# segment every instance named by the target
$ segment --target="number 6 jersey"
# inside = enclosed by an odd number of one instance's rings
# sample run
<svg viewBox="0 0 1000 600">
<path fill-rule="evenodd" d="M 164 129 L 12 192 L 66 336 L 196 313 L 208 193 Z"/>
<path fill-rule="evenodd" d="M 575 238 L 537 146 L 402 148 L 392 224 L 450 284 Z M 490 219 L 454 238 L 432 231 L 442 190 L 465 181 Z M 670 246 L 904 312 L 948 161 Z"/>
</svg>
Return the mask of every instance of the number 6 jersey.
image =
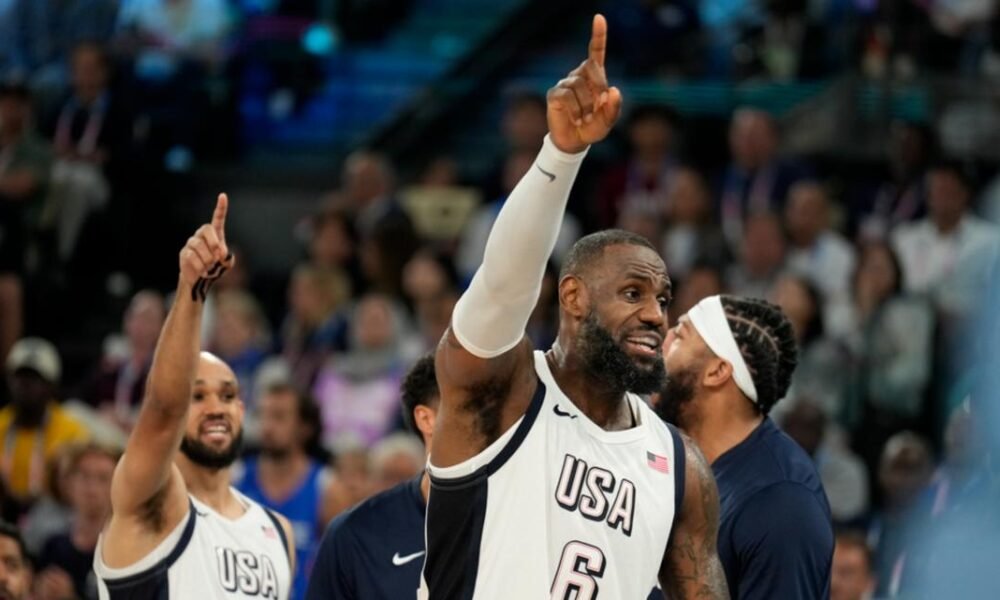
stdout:
<svg viewBox="0 0 1000 600">
<path fill-rule="evenodd" d="M 418 599 L 438 600 L 552 599 L 561 600 L 645 600 L 655 585 L 677 509 L 683 496 L 684 466 L 683 444 L 676 430 L 664 423 L 637 395 L 626 396 L 636 426 L 624 431 L 606 432 L 587 418 L 557 387 L 542 351 L 533 354 L 540 385 L 525 415 L 482 453 L 460 464 L 446 468 L 429 467 L 432 481 L 426 520 L 427 552 Z"/>
</svg>

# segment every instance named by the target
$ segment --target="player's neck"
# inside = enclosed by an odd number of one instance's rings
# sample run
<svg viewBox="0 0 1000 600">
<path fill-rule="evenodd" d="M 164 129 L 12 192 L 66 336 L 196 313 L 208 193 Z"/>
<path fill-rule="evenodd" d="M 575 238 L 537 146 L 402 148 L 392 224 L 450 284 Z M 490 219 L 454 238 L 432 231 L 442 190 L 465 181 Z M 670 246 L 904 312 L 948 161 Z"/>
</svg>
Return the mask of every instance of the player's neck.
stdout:
<svg viewBox="0 0 1000 600">
<path fill-rule="evenodd" d="M 241 515 L 245 509 L 230 489 L 231 477 L 231 469 L 227 467 L 222 469 L 211 469 L 195 464 L 182 454 L 178 454 L 176 462 L 180 470 L 189 493 L 200 501 L 224 516 L 231 518 L 235 518 Z"/>
<path fill-rule="evenodd" d="M 557 340 L 546 356 L 552 374 L 560 390 L 594 423 L 603 429 L 610 431 L 626 429 L 632 426 L 631 410 L 625 399 L 625 391 L 611 388 L 605 380 L 593 377 L 585 367 L 574 357 L 565 352 Z"/>
<path fill-rule="evenodd" d="M 763 421 L 763 416 L 756 413 L 751 406 L 743 407 L 739 402 L 748 403 L 744 397 L 733 398 L 723 391 L 700 403 L 701 409 L 700 413 L 684 430 L 697 444 L 709 464 L 713 463 L 721 456 L 745 440 Z"/>
<path fill-rule="evenodd" d="M 299 449 L 295 449 L 289 452 L 281 454 L 262 453 L 258 460 L 259 475 L 262 480 L 276 483 L 285 482 L 292 480 L 297 481 L 302 477 L 302 473 L 308 469 L 309 463 L 309 457 Z"/>
</svg>

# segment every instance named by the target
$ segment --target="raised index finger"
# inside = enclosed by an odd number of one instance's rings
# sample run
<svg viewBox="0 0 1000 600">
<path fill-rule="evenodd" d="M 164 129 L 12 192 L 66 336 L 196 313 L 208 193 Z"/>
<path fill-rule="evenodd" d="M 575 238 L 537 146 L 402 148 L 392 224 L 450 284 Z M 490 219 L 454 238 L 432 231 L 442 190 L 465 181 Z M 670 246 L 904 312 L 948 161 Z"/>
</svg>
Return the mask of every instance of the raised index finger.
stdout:
<svg viewBox="0 0 1000 600">
<path fill-rule="evenodd" d="M 603 67 L 605 63 L 605 56 L 607 41 L 607 22 L 601 13 L 594 16 L 592 27 L 592 35 L 589 46 L 589 59 Z"/>
<path fill-rule="evenodd" d="M 211 223 L 220 241 L 225 241 L 225 222 L 228 209 L 228 198 L 225 193 L 221 193 L 218 197 L 217 204 L 215 208 Z"/>
</svg>

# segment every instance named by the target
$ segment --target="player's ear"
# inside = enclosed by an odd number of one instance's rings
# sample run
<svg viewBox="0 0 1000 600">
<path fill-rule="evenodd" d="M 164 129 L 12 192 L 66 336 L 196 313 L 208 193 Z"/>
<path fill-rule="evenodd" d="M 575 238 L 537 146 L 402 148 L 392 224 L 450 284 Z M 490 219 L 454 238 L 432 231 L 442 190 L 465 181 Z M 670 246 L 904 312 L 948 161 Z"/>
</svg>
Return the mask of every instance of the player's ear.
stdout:
<svg viewBox="0 0 1000 600">
<path fill-rule="evenodd" d="M 419 405 L 414 408 L 413 415 L 414 422 L 418 430 L 425 436 L 432 436 L 435 424 L 436 414 L 431 408 L 423 405 Z"/>
<path fill-rule="evenodd" d="M 713 356 L 707 363 L 706 368 L 703 372 L 703 383 L 706 387 L 715 388 L 724 385 L 728 380 L 732 378 L 732 367 L 729 362 Z"/>
<path fill-rule="evenodd" d="M 572 317 L 583 318 L 589 313 L 589 293 L 582 279 L 575 275 L 570 274 L 563 277 L 559 283 L 559 299 L 560 305 L 564 311 Z"/>
</svg>

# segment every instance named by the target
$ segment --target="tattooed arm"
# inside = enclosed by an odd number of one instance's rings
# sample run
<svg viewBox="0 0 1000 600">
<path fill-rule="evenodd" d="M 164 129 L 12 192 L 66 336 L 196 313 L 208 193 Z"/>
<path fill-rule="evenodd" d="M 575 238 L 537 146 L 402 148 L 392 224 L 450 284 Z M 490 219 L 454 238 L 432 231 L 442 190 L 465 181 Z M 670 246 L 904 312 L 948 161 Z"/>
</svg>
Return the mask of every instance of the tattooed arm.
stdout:
<svg viewBox="0 0 1000 600">
<path fill-rule="evenodd" d="M 682 434 L 685 450 L 685 463 L 684 496 L 665 556 L 662 563 L 659 578 L 665 597 L 671 600 L 729 600 L 729 595 L 725 575 L 717 553 L 717 539 L 719 523 L 719 498 L 713 474 L 705 458 L 691 439 Z"/>
</svg>

